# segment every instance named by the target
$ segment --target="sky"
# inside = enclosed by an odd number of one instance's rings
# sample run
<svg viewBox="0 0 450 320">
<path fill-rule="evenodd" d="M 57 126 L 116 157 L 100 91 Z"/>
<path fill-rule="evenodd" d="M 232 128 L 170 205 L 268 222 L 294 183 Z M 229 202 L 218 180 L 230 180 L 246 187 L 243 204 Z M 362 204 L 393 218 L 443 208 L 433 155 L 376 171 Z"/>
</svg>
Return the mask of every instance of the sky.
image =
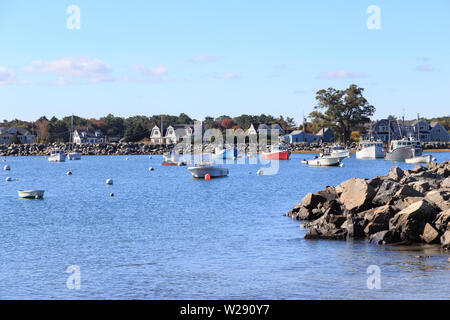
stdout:
<svg viewBox="0 0 450 320">
<path fill-rule="evenodd" d="M 121 116 L 186 113 L 197 120 L 209 116 L 252 114 L 267 114 L 294 117 L 298 123 L 315 108 L 315 91 L 325 88 L 344 89 L 353 83 L 365 89 L 364 96 L 377 108 L 373 119 L 404 115 L 408 118 L 450 115 L 450 0 L 421 1 L 329 0 L 306 1 L 296 0 L 259 1 L 226 0 L 108 1 L 0 0 L 0 120 L 17 118 L 32 121 L 43 115 L 60 117 L 72 114 L 89 118 L 98 118 L 110 113 Z"/>
</svg>

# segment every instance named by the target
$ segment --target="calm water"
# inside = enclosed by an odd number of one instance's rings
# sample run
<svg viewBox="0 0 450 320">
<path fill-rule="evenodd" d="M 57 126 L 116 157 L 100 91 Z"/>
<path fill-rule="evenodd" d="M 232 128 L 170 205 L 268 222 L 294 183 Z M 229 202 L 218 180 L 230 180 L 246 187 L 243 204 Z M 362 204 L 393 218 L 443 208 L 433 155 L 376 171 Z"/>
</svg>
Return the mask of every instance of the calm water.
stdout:
<svg viewBox="0 0 450 320">
<path fill-rule="evenodd" d="M 83 157 L 81 161 L 50 164 L 45 157 L 6 159 L 13 171 L 0 173 L 0 256 L 0 299 L 54 298 L 69 299 L 87 298 L 102 299 L 342 299 L 352 298 L 375 299 L 450 299 L 450 255 L 435 247 L 410 248 L 374 246 L 364 242 L 309 241 L 302 238 L 305 232 L 296 222 L 282 216 L 308 192 L 318 190 L 327 185 L 335 185 L 351 177 L 372 177 L 385 174 L 393 164 L 382 160 L 366 161 L 346 159 L 344 168 L 309 168 L 299 162 L 313 155 L 293 155 L 291 161 L 281 162 L 279 174 L 272 176 L 256 176 L 261 165 L 229 165 L 230 177 L 208 181 L 193 180 L 185 167 L 160 167 L 161 156 L 131 156 L 127 162 L 124 157 Z M 67 266 L 78 265 L 81 271 L 81 290 L 69 290 L 66 285 Z M 367 290 L 367 267 L 375 264 L 381 268 L 381 290 Z M 45 200 L 20 200 L 17 196 L 17 189 L 46 189 Z M 439 162 L 450 159 L 450 153 L 435 153 Z M 114 186 L 104 185 L 107 178 L 114 178 Z M 4 182 L 7 176 L 20 179 L 15 182 Z M 413 166 L 402 163 L 400 167 L 409 168 Z M 73 172 L 72 177 L 64 174 L 69 170 Z M 155 168 L 154 172 L 147 171 L 150 166 Z M 112 191 L 116 197 L 108 197 Z"/>
</svg>

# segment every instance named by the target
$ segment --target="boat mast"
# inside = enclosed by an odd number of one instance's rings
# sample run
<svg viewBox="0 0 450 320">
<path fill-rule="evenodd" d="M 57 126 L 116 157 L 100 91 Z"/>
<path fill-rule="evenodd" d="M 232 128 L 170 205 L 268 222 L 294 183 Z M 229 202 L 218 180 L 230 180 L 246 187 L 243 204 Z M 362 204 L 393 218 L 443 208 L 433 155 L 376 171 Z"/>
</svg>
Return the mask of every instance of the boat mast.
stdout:
<svg viewBox="0 0 450 320">
<path fill-rule="evenodd" d="M 390 122 L 390 118 L 388 121 L 388 150 L 391 151 L 391 137 Z"/>
</svg>

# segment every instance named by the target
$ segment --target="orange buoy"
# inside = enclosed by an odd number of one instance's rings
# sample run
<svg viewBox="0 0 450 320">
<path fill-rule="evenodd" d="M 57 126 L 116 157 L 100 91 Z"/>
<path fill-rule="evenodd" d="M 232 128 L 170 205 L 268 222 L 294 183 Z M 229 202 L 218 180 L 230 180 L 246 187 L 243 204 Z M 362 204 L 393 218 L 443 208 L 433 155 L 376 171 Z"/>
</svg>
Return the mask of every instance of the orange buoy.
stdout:
<svg viewBox="0 0 450 320">
<path fill-rule="evenodd" d="M 206 174 L 204 178 L 205 178 L 205 180 L 209 181 L 211 178 L 210 174 Z"/>
</svg>

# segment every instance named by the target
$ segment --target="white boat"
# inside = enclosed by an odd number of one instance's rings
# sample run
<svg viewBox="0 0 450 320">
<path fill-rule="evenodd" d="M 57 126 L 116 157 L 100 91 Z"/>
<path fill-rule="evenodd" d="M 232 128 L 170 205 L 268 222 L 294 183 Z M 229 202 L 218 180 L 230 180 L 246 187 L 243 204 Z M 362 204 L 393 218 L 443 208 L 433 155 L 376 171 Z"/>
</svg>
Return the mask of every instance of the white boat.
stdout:
<svg viewBox="0 0 450 320">
<path fill-rule="evenodd" d="M 350 157 L 350 151 L 343 146 L 338 145 L 334 145 L 327 148 L 328 149 L 331 156 L 341 158 L 341 159 Z"/>
<path fill-rule="evenodd" d="M 68 157 L 67 155 L 68 160 L 81 160 L 81 154 L 77 152 L 72 152 L 68 154 Z"/>
<path fill-rule="evenodd" d="M 52 150 L 48 159 L 49 162 L 64 162 L 66 158 L 65 152 L 59 149 L 52 149 Z"/>
<path fill-rule="evenodd" d="M 432 162 L 433 161 L 433 157 L 431 155 L 428 155 L 424 156 L 419 156 L 405 159 L 405 163 L 414 164 L 423 163 L 427 163 L 427 164 Z"/>
<path fill-rule="evenodd" d="M 19 190 L 18 192 L 18 196 L 21 198 L 32 199 L 42 199 L 44 195 L 45 190 Z"/>
<path fill-rule="evenodd" d="M 346 157 L 341 156 L 339 157 L 332 155 L 332 153 L 327 149 L 325 149 L 324 152 L 312 159 L 308 160 L 306 160 L 306 164 L 309 166 L 338 166 L 341 164 L 341 160 Z"/>
<path fill-rule="evenodd" d="M 332 157 L 325 157 L 319 156 L 310 160 L 306 160 L 306 164 L 309 166 L 339 166 L 341 162 L 341 160 L 340 158 Z"/>
<path fill-rule="evenodd" d="M 359 159 L 369 159 L 384 158 L 384 143 L 381 141 L 361 141 L 359 144 L 358 149 L 356 153 L 356 158 Z"/>
<path fill-rule="evenodd" d="M 409 138 L 404 138 L 400 140 L 395 140 L 391 141 L 390 147 L 390 151 L 385 155 L 385 159 L 393 161 L 404 161 L 408 159 L 421 156 L 423 151 L 421 145 L 420 141 L 416 140 L 413 136 Z"/>
<path fill-rule="evenodd" d="M 228 168 L 224 168 L 219 166 L 215 166 L 210 163 L 206 162 L 207 163 L 199 163 L 191 167 L 188 167 L 188 171 L 191 173 L 194 178 L 205 178 L 206 175 L 209 174 L 211 178 L 216 177 L 223 177 L 228 176 L 229 172 Z"/>
</svg>

